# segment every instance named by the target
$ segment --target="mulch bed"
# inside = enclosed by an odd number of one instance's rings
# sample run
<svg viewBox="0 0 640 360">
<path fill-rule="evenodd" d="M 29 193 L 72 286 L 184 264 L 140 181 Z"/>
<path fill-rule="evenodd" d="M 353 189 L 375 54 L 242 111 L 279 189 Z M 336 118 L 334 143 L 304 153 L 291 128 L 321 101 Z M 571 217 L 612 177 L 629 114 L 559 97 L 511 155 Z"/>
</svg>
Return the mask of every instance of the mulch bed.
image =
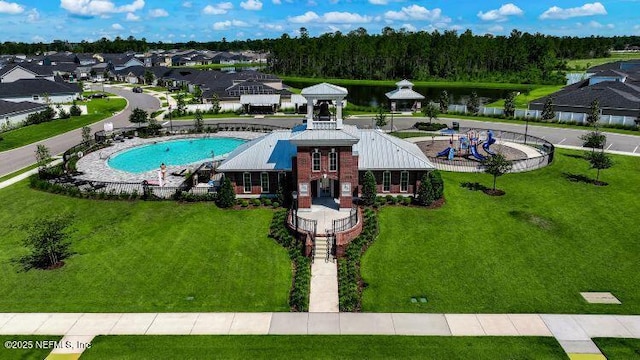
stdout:
<svg viewBox="0 0 640 360">
<path fill-rule="evenodd" d="M 491 189 L 486 189 L 482 191 L 489 196 L 501 196 L 505 195 L 505 191 L 498 189 L 495 190 Z"/>
</svg>

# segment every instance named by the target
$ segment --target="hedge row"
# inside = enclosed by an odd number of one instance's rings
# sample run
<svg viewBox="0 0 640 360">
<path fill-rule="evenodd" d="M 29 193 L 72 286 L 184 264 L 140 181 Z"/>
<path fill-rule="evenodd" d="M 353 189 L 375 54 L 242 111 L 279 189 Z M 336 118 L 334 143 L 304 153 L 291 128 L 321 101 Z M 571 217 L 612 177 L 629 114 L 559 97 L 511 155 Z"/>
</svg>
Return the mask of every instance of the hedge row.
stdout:
<svg viewBox="0 0 640 360">
<path fill-rule="evenodd" d="M 360 265 L 361 257 L 365 250 L 375 239 L 378 233 L 378 224 L 377 215 L 372 209 L 365 209 L 363 230 L 361 234 L 349 244 L 345 250 L 345 256 L 338 260 L 339 305 L 340 311 L 347 312 L 353 312 L 361 309 L 361 284 Z"/>
<path fill-rule="evenodd" d="M 303 312 L 308 312 L 311 274 L 311 266 L 310 259 L 303 255 L 302 243 L 297 240 L 286 226 L 287 216 L 287 209 L 282 209 L 275 212 L 270 227 L 270 236 L 278 243 L 287 249 L 288 253 L 293 265 L 294 277 L 289 299 L 289 304 L 292 311 Z"/>
<path fill-rule="evenodd" d="M 446 124 L 438 123 L 434 123 L 416 122 L 418 123 L 414 124 L 414 128 L 415 128 L 422 131 L 438 131 L 444 129 L 448 127 Z"/>
</svg>

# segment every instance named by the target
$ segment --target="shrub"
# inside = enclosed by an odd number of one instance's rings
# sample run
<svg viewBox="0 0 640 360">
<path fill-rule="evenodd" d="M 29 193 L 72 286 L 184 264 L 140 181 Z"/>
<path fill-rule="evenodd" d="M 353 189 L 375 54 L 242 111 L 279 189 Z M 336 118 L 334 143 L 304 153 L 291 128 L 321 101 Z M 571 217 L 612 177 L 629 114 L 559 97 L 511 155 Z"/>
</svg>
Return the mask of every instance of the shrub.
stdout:
<svg viewBox="0 0 640 360">
<path fill-rule="evenodd" d="M 274 208 L 278 208 L 280 205 L 280 203 L 276 201 L 275 200 L 272 204 L 272 205 Z"/>
<path fill-rule="evenodd" d="M 244 200 L 240 200 L 240 206 L 242 207 L 246 207 L 250 204 L 249 203 L 248 201 L 243 199 Z"/>
<path fill-rule="evenodd" d="M 427 206 L 431 205 L 435 199 L 433 198 L 434 194 L 432 183 L 430 180 L 428 173 L 422 176 L 421 182 L 418 191 L 417 200 L 420 205 Z"/>
<path fill-rule="evenodd" d="M 272 200 L 267 198 L 266 197 L 263 201 L 263 204 L 266 206 L 271 206 L 272 204 Z"/>
<path fill-rule="evenodd" d="M 444 183 L 441 176 L 440 172 L 436 170 L 429 172 L 429 179 L 431 183 L 433 194 L 433 199 L 434 201 L 440 199 L 444 196 Z"/>
<path fill-rule="evenodd" d="M 390 204 L 393 204 L 394 202 L 394 198 L 391 194 L 385 196 L 385 201 Z"/>
<path fill-rule="evenodd" d="M 406 207 L 407 206 L 411 205 L 413 199 L 411 197 L 407 197 L 403 199 L 403 203 Z"/>
<path fill-rule="evenodd" d="M 229 178 L 225 177 L 221 187 L 218 193 L 216 203 L 219 207 L 224 208 L 228 208 L 234 205 L 236 196 L 233 187 Z"/>
<path fill-rule="evenodd" d="M 76 105 L 75 100 L 72 105 L 69 112 L 71 116 L 80 116 L 82 115 L 82 111 L 79 106 Z"/>
<path fill-rule="evenodd" d="M 256 198 L 255 198 L 251 200 L 252 205 L 255 206 L 260 206 L 261 204 L 261 203 L 260 199 Z"/>
<path fill-rule="evenodd" d="M 369 206 L 373 205 L 376 200 L 376 194 L 377 192 L 375 176 L 370 170 L 365 173 L 362 190 L 362 200 L 365 206 Z"/>
<path fill-rule="evenodd" d="M 57 107 L 58 118 L 61 119 L 66 119 L 70 118 L 71 115 L 67 112 L 60 106 Z"/>
<path fill-rule="evenodd" d="M 447 124 L 438 123 L 434 123 L 416 122 L 418 123 L 414 124 L 414 128 L 415 128 L 422 131 L 439 131 L 439 130 L 447 128 Z"/>
</svg>

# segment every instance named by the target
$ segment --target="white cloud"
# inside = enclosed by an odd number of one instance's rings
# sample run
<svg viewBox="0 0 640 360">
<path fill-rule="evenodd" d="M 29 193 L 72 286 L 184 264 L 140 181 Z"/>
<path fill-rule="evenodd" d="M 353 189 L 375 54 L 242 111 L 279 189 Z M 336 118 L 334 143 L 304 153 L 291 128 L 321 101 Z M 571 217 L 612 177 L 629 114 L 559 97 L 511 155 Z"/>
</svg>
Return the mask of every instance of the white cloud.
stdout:
<svg viewBox="0 0 640 360">
<path fill-rule="evenodd" d="M 408 7 L 402 7 L 401 11 L 388 11 L 384 14 L 384 18 L 388 20 L 421 20 L 435 22 L 437 21 L 442 22 L 450 22 L 451 20 L 449 17 L 442 16 L 442 12 L 440 8 L 436 8 L 432 10 L 427 9 L 421 6 L 415 4 Z"/>
<path fill-rule="evenodd" d="M 8 2 L 1 0 L 0 1 L 0 13 L 9 14 L 19 14 L 23 12 L 24 12 L 24 8 L 22 5 L 15 3 Z"/>
<path fill-rule="evenodd" d="M 261 25 L 261 28 L 272 31 L 283 31 L 283 26 L 278 24 L 263 24 L 265 25 Z"/>
<path fill-rule="evenodd" d="M 366 23 L 371 22 L 372 18 L 369 16 L 364 16 L 356 13 L 344 12 L 328 12 L 321 16 L 312 11 L 305 12 L 305 14 L 288 18 L 288 21 L 294 23 L 306 23 L 314 21 L 323 23 L 336 24 Z"/>
<path fill-rule="evenodd" d="M 280 5 L 282 4 L 281 0 L 272 0 L 272 3 L 276 5 Z"/>
<path fill-rule="evenodd" d="M 588 27 L 595 29 L 601 29 L 606 27 L 607 29 L 611 29 L 615 28 L 615 25 L 610 23 L 611 24 L 602 24 L 594 20 L 595 21 L 591 21 L 588 23 Z M 580 24 L 579 26 L 582 24 L 579 23 L 577 24 Z"/>
<path fill-rule="evenodd" d="M 241 2 L 240 5 L 243 9 L 247 10 L 256 11 L 261 10 L 263 5 L 261 1 L 259 0 L 246 0 L 248 1 Z"/>
<path fill-rule="evenodd" d="M 212 5 L 208 5 L 203 8 L 202 13 L 208 15 L 217 15 L 226 14 L 229 10 L 233 9 L 233 4 L 230 2 L 224 2 Z"/>
<path fill-rule="evenodd" d="M 367 23 L 371 21 L 371 16 L 363 16 L 356 13 L 342 12 L 329 12 L 322 15 L 321 21 L 325 23 L 342 23 L 346 24 L 355 23 Z"/>
<path fill-rule="evenodd" d="M 140 20 L 140 16 L 136 15 L 135 14 L 130 12 L 129 14 L 128 12 L 125 18 L 126 21 L 138 21 Z"/>
<path fill-rule="evenodd" d="M 588 3 L 580 7 L 570 8 L 565 9 L 555 6 L 550 8 L 540 15 L 540 19 L 566 19 L 576 17 L 590 16 L 597 15 L 605 15 L 608 13 L 602 3 L 598 2 Z"/>
<path fill-rule="evenodd" d="M 504 28 L 502 26 L 498 25 L 495 25 L 488 28 L 488 32 L 492 33 L 496 33 L 504 31 Z"/>
<path fill-rule="evenodd" d="M 145 0 L 135 0 L 130 4 L 116 7 L 116 6 L 111 0 L 61 0 L 60 5 L 62 8 L 75 15 L 86 16 L 100 16 L 115 13 L 134 12 L 141 9 L 145 6 Z"/>
<path fill-rule="evenodd" d="M 375 5 L 386 5 L 388 4 L 388 0 L 368 0 L 369 3 Z"/>
<path fill-rule="evenodd" d="M 169 15 L 169 13 L 165 10 L 161 8 L 156 8 L 158 9 L 154 9 L 150 10 L 149 14 L 150 16 L 155 18 L 164 17 L 168 17 Z"/>
<path fill-rule="evenodd" d="M 40 20 L 40 15 L 37 9 L 31 9 L 27 14 L 27 21 L 30 22 L 35 22 L 39 20 Z"/>
<path fill-rule="evenodd" d="M 401 28 L 407 30 L 405 31 L 414 32 L 417 30 L 416 27 L 411 24 L 407 23 L 402 25 L 401 24 Z"/>
<path fill-rule="evenodd" d="M 42 42 L 42 43 L 46 42 L 44 38 L 40 36 L 37 35 L 32 38 L 32 39 L 34 43 L 38 43 Z"/>
<path fill-rule="evenodd" d="M 112 29 L 117 30 L 124 30 L 124 27 L 121 25 L 117 23 L 115 23 L 111 25 Z"/>
<path fill-rule="evenodd" d="M 243 21 L 237 20 L 233 19 L 235 20 L 228 20 L 214 23 L 212 27 L 215 30 L 226 30 L 232 27 L 247 27 L 250 25 L 249 24 Z"/>
<path fill-rule="evenodd" d="M 486 21 L 507 21 L 509 16 L 520 16 L 525 13 L 517 6 L 511 3 L 502 5 L 499 9 L 494 9 L 489 11 L 485 13 L 481 11 L 477 15 L 481 20 Z"/>
<path fill-rule="evenodd" d="M 460 31 L 464 29 L 464 27 L 460 25 L 453 25 L 448 28 L 451 30 L 456 31 Z"/>
<path fill-rule="evenodd" d="M 182 3 L 182 6 L 186 8 L 191 8 L 193 4 L 192 3 L 191 1 L 186 1 Z"/>
<path fill-rule="evenodd" d="M 288 22 L 289 21 L 293 23 L 305 23 L 318 20 L 320 18 L 316 13 L 312 11 L 309 11 L 305 13 L 305 14 L 288 18 Z"/>
</svg>

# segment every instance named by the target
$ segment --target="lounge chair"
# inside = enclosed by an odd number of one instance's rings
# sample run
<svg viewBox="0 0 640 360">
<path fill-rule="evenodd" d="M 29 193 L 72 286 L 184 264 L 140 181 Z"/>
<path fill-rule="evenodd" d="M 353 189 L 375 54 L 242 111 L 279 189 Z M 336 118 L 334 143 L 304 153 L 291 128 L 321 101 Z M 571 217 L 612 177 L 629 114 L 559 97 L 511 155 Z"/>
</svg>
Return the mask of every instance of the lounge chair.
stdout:
<svg viewBox="0 0 640 360">
<path fill-rule="evenodd" d="M 182 177 L 183 177 L 187 174 L 185 174 L 187 169 L 185 168 L 183 169 L 178 172 L 176 171 L 177 172 L 172 172 L 171 175 L 173 176 Z"/>
</svg>

